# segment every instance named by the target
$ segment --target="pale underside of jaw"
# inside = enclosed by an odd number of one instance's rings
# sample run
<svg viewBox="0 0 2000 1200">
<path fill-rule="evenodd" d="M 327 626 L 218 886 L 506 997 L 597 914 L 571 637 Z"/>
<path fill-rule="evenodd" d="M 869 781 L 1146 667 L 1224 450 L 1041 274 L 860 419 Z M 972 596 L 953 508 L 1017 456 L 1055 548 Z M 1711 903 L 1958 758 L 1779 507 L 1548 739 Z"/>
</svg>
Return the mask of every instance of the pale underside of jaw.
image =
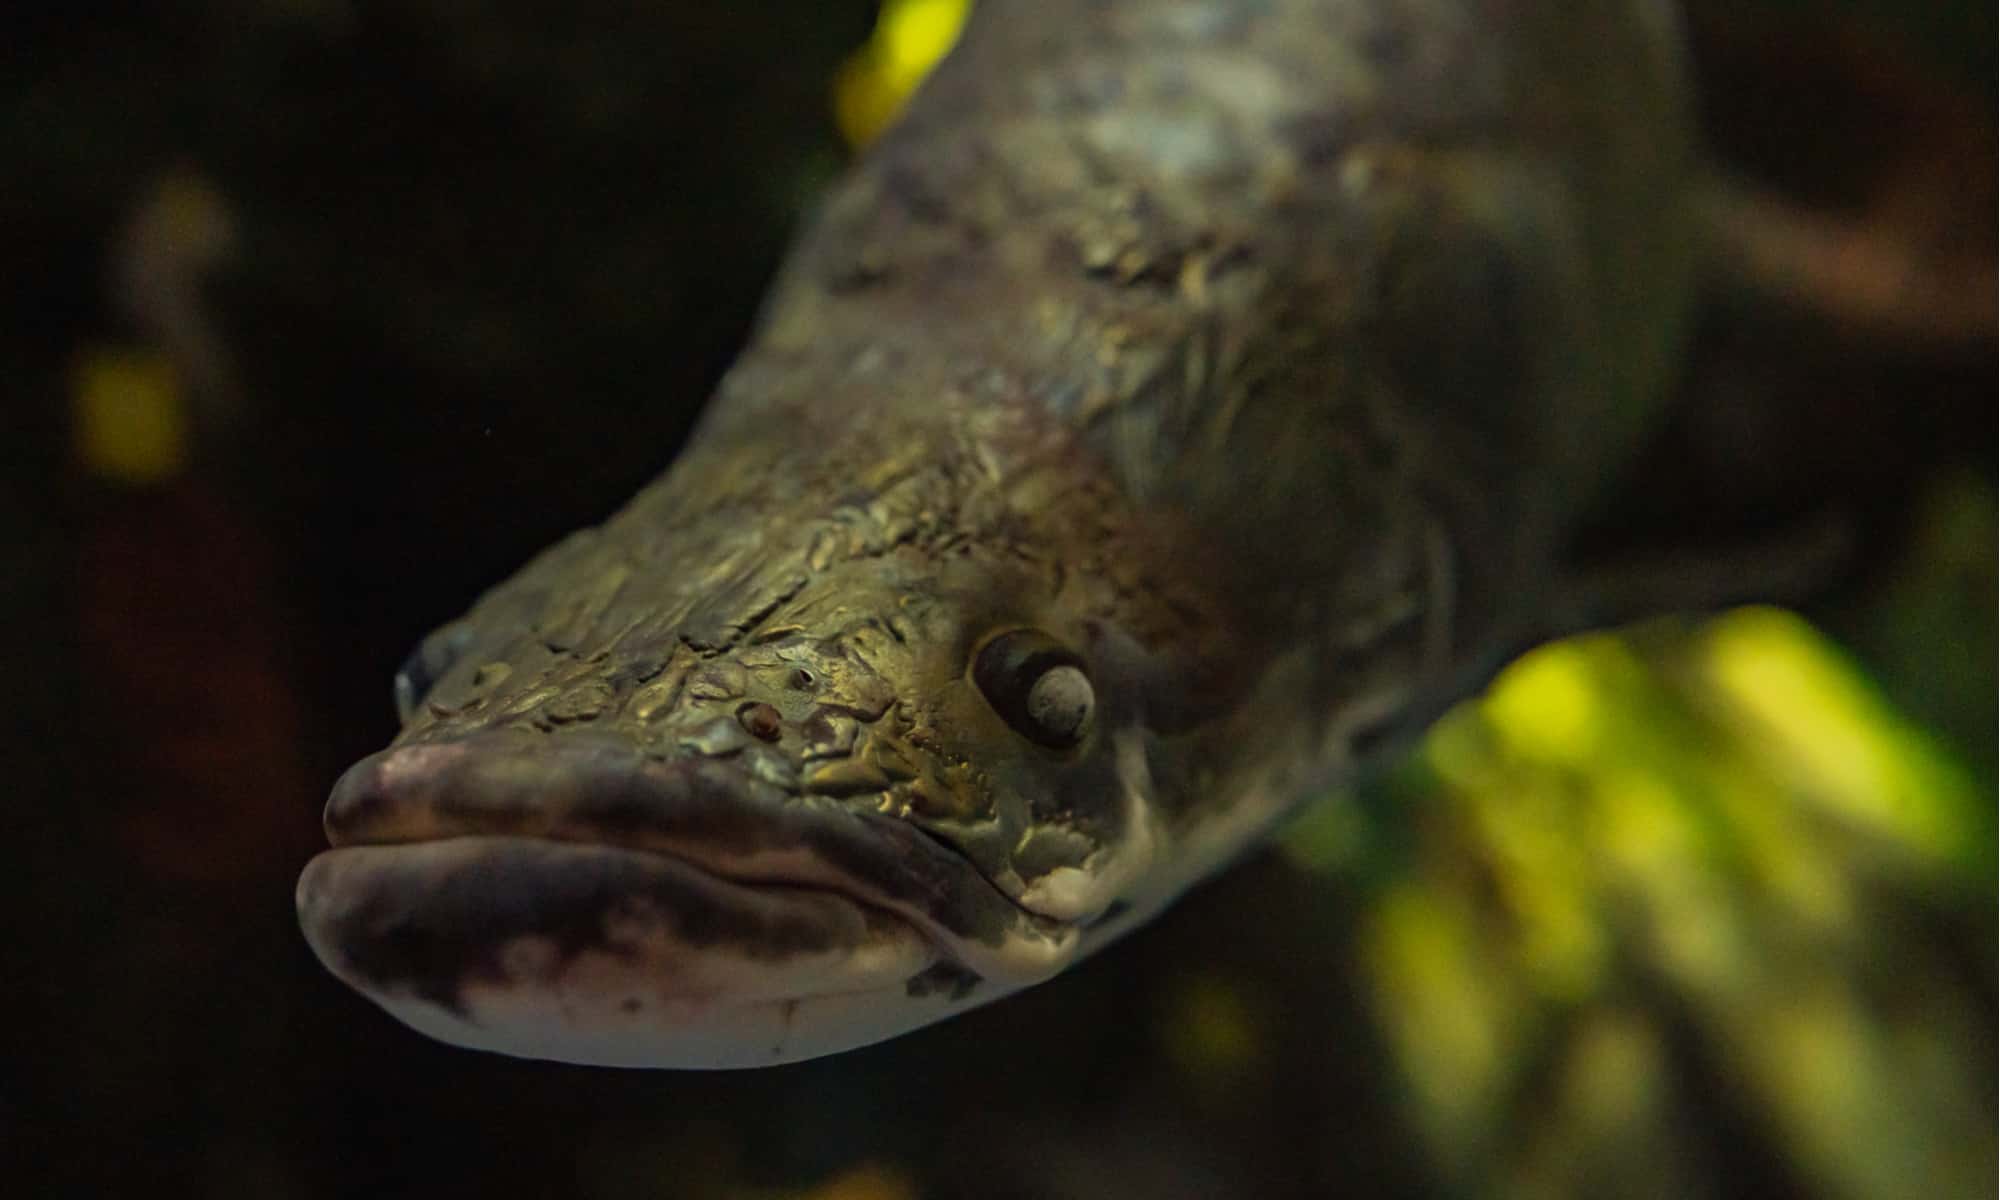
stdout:
<svg viewBox="0 0 2000 1200">
<path fill-rule="evenodd" d="M 618 847 L 500 835 L 338 848 L 315 859 L 300 880 L 297 903 L 310 944 L 329 969 L 411 1028 L 451 1044 L 519 1056 L 593 1065 L 684 1068 L 756 1067 L 825 1055 L 894 1036 L 1006 994 L 1021 983 L 972 978 L 909 920 L 827 889 L 729 881 L 666 855 Z M 1043 958 L 1047 948 L 1021 946 L 1014 953 Z"/>
<path fill-rule="evenodd" d="M 467 989 L 463 1016 L 409 994 L 376 994 L 370 998 L 413 1030 L 453 1045 L 519 1057 L 591 1066 L 701 1070 L 754 1068 L 796 1062 L 870 1045 L 939 1021 L 973 1006 L 942 991 L 912 997 L 904 983 L 862 991 L 689 1007 L 673 1022 L 671 1010 L 635 1015 L 612 1010 L 606 1002 L 619 985 L 597 986 L 590 956 L 584 956 L 567 984 L 558 990 L 476 986 Z"/>
</svg>

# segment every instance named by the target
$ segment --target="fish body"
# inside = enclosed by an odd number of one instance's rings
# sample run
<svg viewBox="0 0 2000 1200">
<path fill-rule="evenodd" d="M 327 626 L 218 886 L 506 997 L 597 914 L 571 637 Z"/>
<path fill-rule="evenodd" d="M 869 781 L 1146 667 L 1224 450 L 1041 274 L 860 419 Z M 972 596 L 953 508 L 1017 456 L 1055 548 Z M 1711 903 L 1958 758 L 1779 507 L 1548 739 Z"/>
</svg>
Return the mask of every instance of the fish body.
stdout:
<svg viewBox="0 0 2000 1200">
<path fill-rule="evenodd" d="M 618 514 L 553 546 L 421 644 L 397 680 L 402 734 L 343 775 L 326 808 L 332 849 L 307 866 L 297 896 L 306 937 L 331 970 L 416 1029 L 465 1046 L 578 1062 L 667 1067 L 750 1067 L 833 1052 L 898 1034 L 1048 978 L 1136 925 L 1256 843 L 1297 803 L 1362 766 L 1548 626 L 1566 537 L 1661 417 L 1693 289 L 1688 108 L 1671 10 L 1649 0 L 1140 0 L 1068 5 L 989 0 L 905 116 L 828 197 L 789 258 L 752 336 L 677 462 Z"/>
</svg>

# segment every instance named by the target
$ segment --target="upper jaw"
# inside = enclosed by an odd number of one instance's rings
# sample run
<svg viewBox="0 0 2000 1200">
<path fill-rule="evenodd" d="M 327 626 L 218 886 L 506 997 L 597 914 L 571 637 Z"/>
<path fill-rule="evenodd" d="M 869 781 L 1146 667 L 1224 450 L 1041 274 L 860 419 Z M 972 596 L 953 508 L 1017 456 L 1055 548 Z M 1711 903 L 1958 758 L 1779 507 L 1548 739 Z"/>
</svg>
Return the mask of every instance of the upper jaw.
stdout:
<svg viewBox="0 0 2000 1200">
<path fill-rule="evenodd" d="M 1039 916 L 1014 903 L 965 858 L 908 822 L 871 810 L 794 794 L 753 778 L 725 760 L 694 757 L 661 760 L 618 738 L 573 734 L 554 737 L 492 732 L 452 741 L 403 745 L 364 758 L 340 777 L 325 809 L 325 828 L 335 847 L 426 842 L 468 836 L 507 836 L 601 845 L 664 855 L 736 884 L 802 887 L 832 892 L 910 923 L 945 956 L 977 975 L 1009 987 L 1031 983 L 1061 970 L 1077 953 L 1077 927 Z"/>
</svg>

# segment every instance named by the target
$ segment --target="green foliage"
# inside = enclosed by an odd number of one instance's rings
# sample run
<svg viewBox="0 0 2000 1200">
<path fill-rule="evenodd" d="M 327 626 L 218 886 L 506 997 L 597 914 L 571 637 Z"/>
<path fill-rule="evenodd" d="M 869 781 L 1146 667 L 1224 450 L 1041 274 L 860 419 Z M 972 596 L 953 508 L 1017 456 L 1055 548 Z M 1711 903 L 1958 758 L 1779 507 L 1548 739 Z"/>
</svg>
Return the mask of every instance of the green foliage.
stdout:
<svg viewBox="0 0 2000 1200">
<path fill-rule="evenodd" d="M 1715 1192 L 1741 1164 L 1713 1150 L 1714 1129 L 1732 1117 L 1763 1133 L 1773 1170 L 1824 1195 L 1904 1196 L 1915 1179 L 1932 1195 L 1977 1195 L 1996 1161 L 1989 1090 L 1959 1064 L 1991 1059 L 1990 1019 L 1962 984 L 1969 971 L 1991 980 L 1991 798 L 1939 740 L 1898 714 L 1849 657 L 1795 614 L 1747 608 L 1694 628 L 1674 623 L 1556 643 L 1528 655 L 1431 733 L 1418 766 L 1317 811 L 1288 840 L 1294 854 L 1316 867 L 1366 879 L 1360 965 L 1397 1064 L 1409 1112 L 1450 1178 L 1518 1196 Z"/>
</svg>

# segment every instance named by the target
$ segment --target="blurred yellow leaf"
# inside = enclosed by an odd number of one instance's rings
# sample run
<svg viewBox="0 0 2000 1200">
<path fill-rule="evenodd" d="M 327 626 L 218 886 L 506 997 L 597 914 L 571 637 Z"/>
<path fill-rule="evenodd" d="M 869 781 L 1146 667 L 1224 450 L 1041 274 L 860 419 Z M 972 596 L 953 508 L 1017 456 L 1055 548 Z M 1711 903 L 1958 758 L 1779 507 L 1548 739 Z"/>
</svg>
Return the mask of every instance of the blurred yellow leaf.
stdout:
<svg viewBox="0 0 2000 1200">
<path fill-rule="evenodd" d="M 956 42 L 971 8 L 971 0 L 884 0 L 871 39 L 842 65 L 834 84 L 834 117 L 845 140 L 858 150 L 871 142 L 899 115 L 910 95 Z"/>
<path fill-rule="evenodd" d="M 1605 653 L 1607 638 L 1576 638 L 1540 647 L 1508 667 L 1495 681 L 1482 705 L 1489 720 L 1518 753 L 1554 762 L 1577 762 L 1592 754 L 1601 731 L 1600 711 L 1605 699 L 1594 677 L 1593 658 Z"/>
<path fill-rule="evenodd" d="M 1684 1027 L 1734 1081 L 1789 1165 L 1827 1195 L 1887 1200 L 1923 1178 L 1926 1194 L 1970 1194 L 1966 1182 L 1993 1174 L 1989 1109 L 1962 1056 L 1978 1043 L 1975 1014 L 1918 914 L 1979 880 L 1981 804 L 1968 771 L 1927 732 L 1893 709 L 1840 648 L 1796 614 L 1749 607 L 1696 626 L 1669 621 L 1616 634 L 1595 634 L 1539 648 L 1503 671 L 1483 698 L 1453 711 L 1427 736 L 1419 769 L 1353 785 L 1348 820 L 1380 827 L 1296 836 L 1295 855 L 1320 869 L 1360 868 L 1356 882 L 1370 894 L 1360 950 L 1382 1030 L 1403 1074 L 1412 1116 L 1445 1175 L 1491 1195 L 1688 1194 L 1715 1164 L 1688 1157 L 1691 1116 L 1672 1079 L 1680 1052 L 1663 1030 Z M 1523 1112 L 1543 1115 L 1520 1137 Z"/>
<path fill-rule="evenodd" d="M 1891 711 L 1857 669 L 1805 620 L 1776 608 L 1747 608 L 1713 622 L 1703 637 L 1703 665 L 1719 699 L 1762 734 L 1760 749 L 1812 799 L 1869 832 L 1929 859 L 1967 858 L 1973 827 L 1967 816 L 1974 801 L 1971 779 L 1926 735 Z"/>
<path fill-rule="evenodd" d="M 189 424 L 184 394 L 174 365 L 164 354 L 136 349 L 96 350 L 85 352 L 71 372 L 76 454 L 84 467 L 96 475 L 126 484 L 153 484 L 184 470 L 188 456 Z"/>
<path fill-rule="evenodd" d="M 1514 1065 L 1520 1008 L 1514 989 L 1475 926 L 1475 916 L 1454 893 L 1410 882 L 1397 884 L 1379 900 L 1367 923 L 1363 952 L 1375 993 L 1375 1008 L 1418 1101 L 1414 1114 L 1437 1150 L 1462 1149 L 1477 1142 L 1495 1115 L 1494 1106 Z"/>
</svg>

